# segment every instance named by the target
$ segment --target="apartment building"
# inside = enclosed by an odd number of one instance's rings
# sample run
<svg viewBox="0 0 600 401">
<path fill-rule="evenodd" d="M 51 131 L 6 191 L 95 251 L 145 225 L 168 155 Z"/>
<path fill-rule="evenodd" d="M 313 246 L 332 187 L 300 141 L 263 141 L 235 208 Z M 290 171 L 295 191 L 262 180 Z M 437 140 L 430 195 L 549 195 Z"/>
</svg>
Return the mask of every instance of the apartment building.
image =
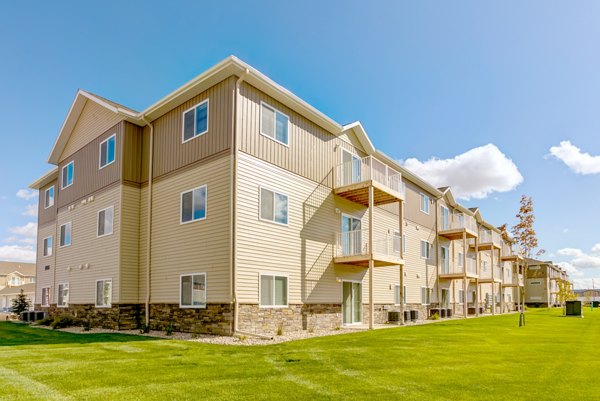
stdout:
<svg viewBox="0 0 600 401">
<path fill-rule="evenodd" d="M 0 264 L 0 310 L 5 312 L 11 307 L 13 298 L 20 292 L 20 289 L 24 289 L 29 298 L 33 303 L 33 294 L 31 293 L 32 287 L 35 287 L 36 269 L 36 265 L 32 263 L 26 263 L 1 261 Z"/>
<path fill-rule="evenodd" d="M 392 311 L 416 311 L 421 320 L 437 309 L 443 315 L 493 313 L 512 310 L 522 284 L 521 259 L 497 228 L 483 220 L 479 209 L 467 209 L 455 201 L 450 188 L 435 188 L 374 147 L 361 123 L 339 124 L 239 59 L 229 57 L 140 113 L 83 90 L 78 91 L 47 161 L 56 167 L 30 185 L 40 191 L 36 299 L 36 307 L 55 313 L 71 313 L 101 326 L 125 328 L 145 322 L 158 329 L 171 323 L 176 330 L 224 334 L 239 332 L 265 333 L 358 324 L 386 323 Z"/>
<path fill-rule="evenodd" d="M 526 291 L 525 304 L 533 306 L 543 306 L 545 307 L 560 306 L 560 302 L 557 295 L 559 291 L 559 282 L 569 283 L 567 272 L 559 266 L 555 265 L 552 261 L 541 261 L 533 259 L 529 259 L 528 264 L 526 284 Z"/>
</svg>

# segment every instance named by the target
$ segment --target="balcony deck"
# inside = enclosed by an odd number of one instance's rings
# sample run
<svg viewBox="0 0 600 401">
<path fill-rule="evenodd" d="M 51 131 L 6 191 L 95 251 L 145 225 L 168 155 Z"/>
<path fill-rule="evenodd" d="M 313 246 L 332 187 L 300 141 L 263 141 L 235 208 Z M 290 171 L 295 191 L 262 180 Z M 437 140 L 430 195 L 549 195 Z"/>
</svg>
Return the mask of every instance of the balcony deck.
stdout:
<svg viewBox="0 0 600 401">
<path fill-rule="evenodd" d="M 369 231 L 365 229 L 342 232 L 336 235 L 336 242 L 334 258 L 334 263 L 341 264 L 347 264 L 364 267 L 368 267 L 372 257 L 375 267 L 404 265 L 404 261 L 400 256 L 401 242 L 401 238 L 397 235 L 379 231 L 374 232 L 372 251 L 369 246 Z"/>
<path fill-rule="evenodd" d="M 371 255 L 349 255 L 347 256 L 338 256 L 334 257 L 334 263 L 339 264 L 345 264 L 363 267 L 368 268 Z M 374 267 L 382 267 L 391 266 L 404 265 L 404 259 L 401 259 L 400 257 L 378 253 L 373 253 Z"/>
<path fill-rule="evenodd" d="M 502 255 L 501 257 L 501 261 L 513 262 L 522 261 L 524 260 L 522 256 L 521 255 L 513 254 L 510 254 L 506 255 Z"/>
<path fill-rule="evenodd" d="M 438 274 L 440 280 L 454 280 L 467 278 L 469 280 L 474 280 L 478 278 L 478 274 L 474 272 L 467 271 L 466 273 L 463 271 L 454 271 L 456 272 L 440 273 Z"/>
<path fill-rule="evenodd" d="M 404 199 L 403 194 L 392 189 L 374 180 L 366 180 L 334 188 L 334 194 L 359 204 L 368 208 L 369 202 L 369 187 L 373 186 L 374 190 L 374 196 L 373 203 L 375 206 L 398 202 Z"/>
<path fill-rule="evenodd" d="M 438 233 L 439 236 L 446 238 L 450 240 L 459 240 L 463 239 L 463 234 L 466 234 L 467 239 L 473 238 L 477 238 L 478 235 L 477 232 L 466 227 L 460 228 L 451 228 L 443 230 L 439 230 Z"/>
</svg>

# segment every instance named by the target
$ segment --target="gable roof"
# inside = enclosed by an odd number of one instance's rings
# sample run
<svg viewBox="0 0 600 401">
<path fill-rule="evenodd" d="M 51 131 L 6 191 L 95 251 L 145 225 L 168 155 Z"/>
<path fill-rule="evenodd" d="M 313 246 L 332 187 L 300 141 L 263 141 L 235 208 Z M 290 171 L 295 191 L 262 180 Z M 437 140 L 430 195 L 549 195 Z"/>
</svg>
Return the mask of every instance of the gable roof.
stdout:
<svg viewBox="0 0 600 401">
<path fill-rule="evenodd" d="M 8 287 L 6 287 L 1 290 L 0 291 L 0 295 L 15 295 L 19 294 L 22 289 L 25 294 L 30 294 L 35 292 L 35 283 L 28 283 L 20 286 Z"/>
<path fill-rule="evenodd" d="M 4 276 L 14 272 L 17 272 L 25 276 L 36 276 L 36 265 L 33 263 L 9 262 L 4 261 L 0 261 L 0 275 Z"/>
</svg>

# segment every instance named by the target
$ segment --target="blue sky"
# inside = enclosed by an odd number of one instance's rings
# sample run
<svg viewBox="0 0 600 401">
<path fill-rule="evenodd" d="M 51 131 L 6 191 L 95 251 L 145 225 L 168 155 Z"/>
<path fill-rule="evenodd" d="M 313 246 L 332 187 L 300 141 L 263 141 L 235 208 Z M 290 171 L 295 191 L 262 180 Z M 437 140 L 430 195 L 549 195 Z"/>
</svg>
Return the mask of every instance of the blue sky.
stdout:
<svg viewBox="0 0 600 401">
<path fill-rule="evenodd" d="M 0 258 L 28 255 L 35 218 L 25 209 L 36 201 L 16 194 L 50 167 L 44 163 L 78 87 L 141 110 L 231 53 L 241 58 L 341 123 L 361 120 L 377 148 L 439 182 L 464 188 L 465 205 L 481 207 L 485 218 L 495 224 L 513 224 L 521 193 L 534 197 L 540 245 L 548 251 L 544 258 L 567 263 L 577 281 L 600 276 L 600 218 L 594 209 L 600 190 L 600 146 L 600 46 L 600 4 L 594 2 L 510 1 L 480 2 L 368 2 L 294 2 L 221 2 L 217 5 L 181 1 L 164 4 L 144 2 L 65 2 L 15 2 L 4 5 L 0 36 L 0 117 L 2 125 L 0 156 Z M 491 187 L 479 188 L 486 181 L 492 182 Z M 460 178 L 447 172 L 463 172 Z"/>
</svg>

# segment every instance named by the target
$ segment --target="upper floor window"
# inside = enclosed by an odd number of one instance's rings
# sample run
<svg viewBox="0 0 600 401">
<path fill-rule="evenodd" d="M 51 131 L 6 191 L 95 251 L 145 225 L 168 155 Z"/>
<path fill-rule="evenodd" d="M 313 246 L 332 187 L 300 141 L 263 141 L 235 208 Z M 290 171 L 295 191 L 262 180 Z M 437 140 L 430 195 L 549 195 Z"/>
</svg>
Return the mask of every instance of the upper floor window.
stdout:
<svg viewBox="0 0 600 401">
<path fill-rule="evenodd" d="M 487 261 L 482 261 L 482 269 L 484 272 L 487 271 L 488 263 Z"/>
<path fill-rule="evenodd" d="M 459 267 L 463 267 L 464 265 L 464 253 L 460 252 L 458 254 L 458 265 Z"/>
<path fill-rule="evenodd" d="M 44 208 L 46 209 L 54 205 L 54 186 L 50 186 L 52 187 L 46 189 L 44 192 Z"/>
<path fill-rule="evenodd" d="M 114 134 L 108 138 L 100 143 L 99 167 L 101 169 L 106 166 L 112 164 L 115 160 L 116 136 L 116 134 Z"/>
<path fill-rule="evenodd" d="M 289 120 L 288 116 L 263 102 L 261 105 L 261 122 L 260 133 L 283 144 L 288 145 L 288 126 Z"/>
<path fill-rule="evenodd" d="M 60 239 L 59 246 L 62 247 L 70 246 L 71 244 L 71 221 L 60 226 Z"/>
<path fill-rule="evenodd" d="M 114 207 L 112 206 L 98 212 L 97 233 L 98 237 L 109 235 L 113 233 L 113 229 Z"/>
<path fill-rule="evenodd" d="M 429 198 L 430 200 L 429 196 L 422 193 L 420 195 L 420 210 L 425 213 L 428 214 L 429 214 Z"/>
<path fill-rule="evenodd" d="M 74 170 L 74 161 L 71 161 L 66 165 L 62 168 L 61 185 L 61 189 L 67 188 L 73 184 Z"/>
<path fill-rule="evenodd" d="M 208 116 L 209 100 L 207 99 L 202 102 L 185 111 L 183 114 L 183 121 L 182 144 L 207 132 L 208 130 Z"/>
<path fill-rule="evenodd" d="M 43 239 L 43 256 L 50 256 L 52 255 L 53 241 L 53 237 L 51 236 Z"/>
<path fill-rule="evenodd" d="M 276 223 L 287 225 L 288 221 L 288 199 L 287 195 L 281 194 L 261 187 L 260 192 L 260 218 L 264 220 L 272 221 Z"/>
<path fill-rule="evenodd" d="M 429 259 L 430 257 L 430 252 L 431 244 L 428 242 L 423 240 L 422 239 L 420 243 L 421 245 L 421 257 L 425 259 Z"/>
<path fill-rule="evenodd" d="M 401 245 L 402 247 L 401 241 L 402 237 L 400 235 L 399 231 L 394 231 L 393 236 L 393 252 L 396 253 L 400 253 Z"/>
<path fill-rule="evenodd" d="M 200 187 L 187 191 L 181 193 L 181 207 L 180 222 L 181 224 L 205 219 L 207 210 L 207 186 L 205 185 Z"/>
</svg>

